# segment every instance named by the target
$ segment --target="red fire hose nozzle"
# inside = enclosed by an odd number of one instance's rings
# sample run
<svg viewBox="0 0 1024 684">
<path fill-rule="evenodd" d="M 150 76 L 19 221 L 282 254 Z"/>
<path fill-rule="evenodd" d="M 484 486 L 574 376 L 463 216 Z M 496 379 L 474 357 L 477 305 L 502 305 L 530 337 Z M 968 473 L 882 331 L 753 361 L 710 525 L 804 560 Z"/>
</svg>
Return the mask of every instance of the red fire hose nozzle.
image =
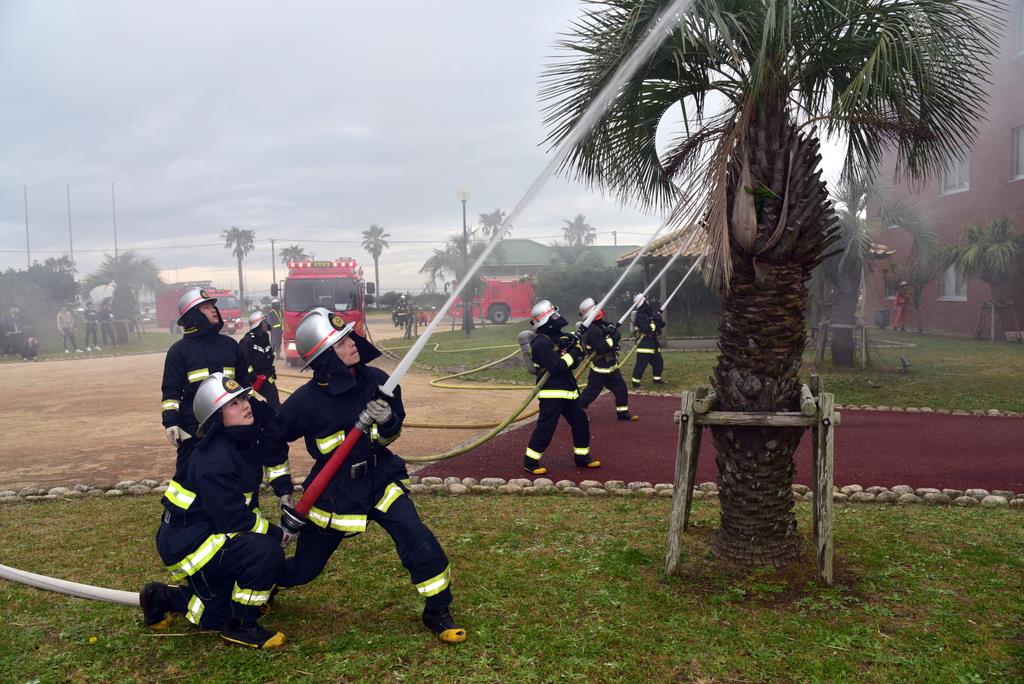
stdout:
<svg viewBox="0 0 1024 684">
<path fill-rule="evenodd" d="M 257 374 L 255 380 L 252 385 L 253 391 L 259 392 L 266 381 L 268 376 L 261 374 Z"/>
</svg>

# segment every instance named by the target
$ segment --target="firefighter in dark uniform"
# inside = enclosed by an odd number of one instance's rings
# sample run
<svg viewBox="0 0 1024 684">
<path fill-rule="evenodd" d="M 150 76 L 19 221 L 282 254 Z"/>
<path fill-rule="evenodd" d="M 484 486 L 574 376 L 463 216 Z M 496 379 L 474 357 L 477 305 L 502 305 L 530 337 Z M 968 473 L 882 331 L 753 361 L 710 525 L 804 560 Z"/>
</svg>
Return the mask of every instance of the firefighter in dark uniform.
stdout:
<svg viewBox="0 0 1024 684">
<path fill-rule="evenodd" d="M 582 335 L 583 347 L 594 355 L 587 384 L 580 396 L 580 401 L 585 411 L 600 394 L 605 387 L 614 395 L 617 420 L 636 421 L 638 417 L 629 413 L 627 388 L 620 372 L 617 357 L 621 336 L 617 323 L 606 321 L 603 310 L 598 312 L 590 326 L 586 328 Z M 580 303 L 579 314 L 585 318 L 596 305 L 592 298 L 587 298 Z"/>
<path fill-rule="evenodd" d="M 139 596 L 146 626 L 160 629 L 170 625 L 175 613 L 183 613 L 187 620 L 200 627 L 219 631 L 226 641 L 254 648 L 274 648 L 284 643 L 284 634 L 265 629 L 257 623 L 284 569 L 283 529 L 269 522 L 259 509 L 260 486 L 267 468 L 258 440 L 274 412 L 265 403 L 249 397 L 250 390 L 224 374 L 216 371 L 200 383 L 193 404 L 201 438 L 186 467 L 162 499 L 165 510 L 156 539 L 158 552 L 175 581 L 185 581 L 184 585 L 172 586 L 156 582 L 145 584 Z M 292 485 L 286 461 L 276 467 L 283 471 L 271 482 L 276 493 L 290 496 Z"/>
<path fill-rule="evenodd" d="M 219 333 L 224 324 L 215 300 L 199 288 L 192 288 L 179 299 L 177 324 L 182 328 L 183 337 L 170 347 L 165 359 L 162 386 L 162 421 L 167 438 L 177 450 L 176 474 L 182 471 L 184 464 L 196 443 L 195 437 L 197 425 L 192 406 L 193 399 L 201 382 L 215 372 L 222 372 L 243 386 L 249 386 L 248 365 L 234 339 Z"/>
<path fill-rule="evenodd" d="M 399 386 L 392 397 L 380 396 L 379 387 L 389 379 L 386 373 L 367 364 L 381 353 L 335 313 L 319 307 L 306 315 L 296 330 L 296 347 L 301 360 L 313 370 L 313 377 L 283 402 L 264 443 L 269 454 L 287 453 L 287 443 L 301 437 L 315 462 L 305 484 L 307 488 L 357 422 L 365 430 L 342 466 L 309 511 L 307 523 L 299 528 L 295 555 L 287 561 L 281 588 L 307 584 L 319 575 L 343 538 L 364 532 L 371 521 L 378 523 L 392 537 L 398 554 L 424 604 L 423 623 L 446 644 L 465 641 L 466 630 L 456 625 L 448 609 L 452 600 L 449 561 L 431 530 L 422 522 L 408 494 L 408 475 L 404 461 L 386 448 L 399 436 L 405 414 Z M 286 513 L 282 521 L 295 530 L 297 521 Z"/>
<path fill-rule="evenodd" d="M 275 358 L 270 337 L 270 326 L 262 311 L 256 310 L 249 317 L 249 331 L 244 335 L 239 343 L 240 350 L 247 363 L 247 370 L 254 383 L 259 376 L 265 377 L 262 385 L 257 391 L 275 411 L 280 407 L 280 402 L 278 390 L 276 386 L 277 378 L 274 363 Z"/>
<path fill-rule="evenodd" d="M 548 300 L 542 300 L 533 307 L 531 313 L 531 325 L 536 334 L 531 343 L 531 356 L 539 381 L 545 370 L 550 376 L 539 394 L 539 416 L 525 452 L 524 469 L 535 475 L 546 474 L 547 468 L 540 465 L 544 452 L 551 442 L 560 416 L 564 416 L 571 429 L 575 464 L 583 469 L 600 467 L 600 461 L 591 459 L 589 421 L 583 408 L 573 371 L 586 356 L 575 335 L 562 333 L 562 328 L 569 324 Z"/>
<path fill-rule="evenodd" d="M 662 375 L 664 363 L 660 348 L 659 335 L 666 325 L 660 311 L 652 309 L 644 294 L 637 294 L 633 302 L 637 306 L 634 331 L 637 338 L 637 346 L 636 359 L 631 379 L 634 388 L 639 387 L 641 379 L 648 364 L 652 366 L 652 379 L 655 384 L 665 384 Z"/>
<path fill-rule="evenodd" d="M 276 298 L 272 299 L 270 309 L 267 314 L 267 321 L 270 328 L 270 334 L 271 344 L 275 358 L 282 358 L 281 352 L 283 333 L 283 321 L 281 311 L 281 302 Z"/>
</svg>

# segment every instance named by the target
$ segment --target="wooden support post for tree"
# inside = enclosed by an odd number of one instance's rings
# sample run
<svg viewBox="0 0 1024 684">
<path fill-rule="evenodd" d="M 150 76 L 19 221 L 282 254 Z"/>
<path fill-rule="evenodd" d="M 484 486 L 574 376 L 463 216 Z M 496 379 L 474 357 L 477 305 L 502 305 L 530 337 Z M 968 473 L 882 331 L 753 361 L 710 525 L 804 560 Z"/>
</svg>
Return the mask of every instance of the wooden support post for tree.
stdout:
<svg viewBox="0 0 1024 684">
<path fill-rule="evenodd" d="M 675 415 L 675 422 L 679 424 L 675 475 L 666 564 L 666 573 L 673 576 L 681 570 L 682 538 L 688 526 L 703 426 L 758 426 L 811 428 L 813 440 L 814 516 L 813 532 L 819 577 L 827 586 L 833 583 L 832 498 L 834 455 L 834 429 L 840 424 L 840 414 L 834 412 L 834 395 L 821 391 L 820 377 L 812 374 L 809 386 L 801 387 L 801 412 L 728 412 L 711 410 L 718 399 L 705 387 L 698 387 L 695 392 L 683 391 L 681 399 L 681 409 Z"/>
<path fill-rule="evenodd" d="M 828 337 L 830 329 L 828 321 L 824 319 L 819 326 L 816 353 L 815 359 L 817 364 L 823 362 L 827 345 Z"/>
</svg>

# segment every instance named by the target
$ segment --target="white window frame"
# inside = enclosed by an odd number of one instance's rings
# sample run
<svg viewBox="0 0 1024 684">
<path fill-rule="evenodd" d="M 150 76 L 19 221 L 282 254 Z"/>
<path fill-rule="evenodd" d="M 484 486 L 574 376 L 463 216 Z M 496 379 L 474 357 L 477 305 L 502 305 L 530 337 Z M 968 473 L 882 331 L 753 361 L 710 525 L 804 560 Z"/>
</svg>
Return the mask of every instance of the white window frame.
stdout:
<svg viewBox="0 0 1024 684">
<path fill-rule="evenodd" d="M 965 148 L 951 162 L 950 168 L 943 172 L 940 179 L 940 196 L 965 192 L 970 189 L 970 150 Z M 953 178 L 953 184 L 947 182 Z"/>
<path fill-rule="evenodd" d="M 955 264 L 951 264 L 942 274 L 939 283 L 939 301 L 967 301 L 967 282 Z M 955 278 L 953 285 L 953 294 L 947 294 L 949 285 L 951 278 Z"/>
<path fill-rule="evenodd" d="M 1017 180 L 1024 179 L 1024 126 L 1013 129 L 1012 136 L 1014 154 L 1013 165 L 1013 180 Z M 1024 16 L 1024 9 L 1022 9 L 1022 16 Z"/>
</svg>

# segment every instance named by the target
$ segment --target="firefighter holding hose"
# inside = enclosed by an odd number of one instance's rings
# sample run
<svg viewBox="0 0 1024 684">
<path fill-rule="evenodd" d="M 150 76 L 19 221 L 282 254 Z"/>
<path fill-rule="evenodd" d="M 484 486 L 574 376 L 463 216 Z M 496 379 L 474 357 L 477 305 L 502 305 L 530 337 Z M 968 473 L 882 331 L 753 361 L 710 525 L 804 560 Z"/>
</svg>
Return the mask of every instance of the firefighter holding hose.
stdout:
<svg viewBox="0 0 1024 684">
<path fill-rule="evenodd" d="M 629 413 L 628 402 L 628 390 L 619 369 L 617 354 L 621 338 L 618 324 L 605 320 L 603 309 L 597 313 L 592 322 L 582 333 L 582 341 L 587 350 L 593 353 L 594 357 L 586 387 L 581 394 L 580 399 L 584 411 L 600 394 L 602 389 L 606 388 L 614 395 L 617 420 L 625 421 L 637 421 L 638 417 Z M 578 313 L 585 318 L 596 305 L 594 298 L 586 298 L 580 304 Z"/>
<path fill-rule="evenodd" d="M 200 627 L 219 631 L 226 641 L 254 648 L 268 649 L 284 644 L 284 634 L 267 630 L 258 624 L 262 607 L 267 604 L 284 568 L 283 530 L 263 517 L 259 507 L 260 484 L 267 469 L 258 440 L 274 412 L 263 402 L 248 398 L 251 390 L 219 371 L 200 382 L 192 403 L 199 440 L 184 469 L 169 486 L 162 502 L 165 509 L 157 536 L 157 551 L 176 582 L 184 579 L 185 585 L 171 586 L 155 582 L 145 585 L 139 595 L 146 625 L 158 629 L 170 625 L 173 613 L 184 613 L 186 619 Z M 278 494 L 290 495 L 292 485 L 285 462 L 277 466 L 272 485 Z"/>
<path fill-rule="evenodd" d="M 633 388 L 640 387 L 641 380 L 648 364 L 652 367 L 652 379 L 655 384 L 665 384 L 662 375 L 664 363 L 660 348 L 660 343 L 658 336 L 665 326 L 660 310 L 653 310 L 643 293 L 635 295 L 634 303 L 636 307 L 635 332 L 637 339 L 636 359 L 631 379 Z"/>
<path fill-rule="evenodd" d="M 254 380 L 260 376 L 264 377 L 262 383 L 256 390 L 267 402 L 275 410 L 280 407 L 279 393 L 276 385 L 277 379 L 274 363 L 275 358 L 270 335 L 271 329 L 269 322 L 261 310 L 254 310 L 249 317 L 249 330 L 242 338 L 239 345 L 242 356 L 246 359 L 248 372 Z"/>
<path fill-rule="evenodd" d="M 571 429 L 575 464 L 582 468 L 595 468 L 601 465 L 600 461 L 591 458 L 589 421 L 583 408 L 573 371 L 586 356 L 576 336 L 561 331 L 569 323 L 559 314 L 559 310 L 546 299 L 532 306 L 530 325 L 536 333 L 531 343 L 531 357 L 539 379 L 545 370 L 550 374 L 547 383 L 538 393 L 539 403 L 539 416 L 525 452 L 524 468 L 533 475 L 547 474 L 547 468 L 541 465 L 541 460 L 553 437 L 560 416 L 564 416 Z"/>
<path fill-rule="evenodd" d="M 319 575 L 343 538 L 364 532 L 369 522 L 377 522 L 393 539 L 399 556 L 420 596 L 426 601 L 421 620 L 443 643 L 465 642 L 466 631 L 455 623 L 448 608 L 452 600 L 449 561 L 433 533 L 421 520 L 408 494 L 408 475 L 404 461 L 387 448 L 400 434 L 405 414 L 399 386 L 389 398 L 378 391 L 388 378 L 386 373 L 367 364 L 381 353 L 336 313 L 320 307 L 308 313 L 296 329 L 295 344 L 300 357 L 313 371 L 313 378 L 294 392 L 282 405 L 263 444 L 279 460 L 287 453 L 288 443 L 301 437 L 315 462 L 304 485 L 307 489 L 345 437 L 358 424 L 364 432 L 338 471 L 308 512 L 308 522 L 298 530 L 295 555 L 287 560 L 280 588 L 307 584 Z"/>
</svg>

